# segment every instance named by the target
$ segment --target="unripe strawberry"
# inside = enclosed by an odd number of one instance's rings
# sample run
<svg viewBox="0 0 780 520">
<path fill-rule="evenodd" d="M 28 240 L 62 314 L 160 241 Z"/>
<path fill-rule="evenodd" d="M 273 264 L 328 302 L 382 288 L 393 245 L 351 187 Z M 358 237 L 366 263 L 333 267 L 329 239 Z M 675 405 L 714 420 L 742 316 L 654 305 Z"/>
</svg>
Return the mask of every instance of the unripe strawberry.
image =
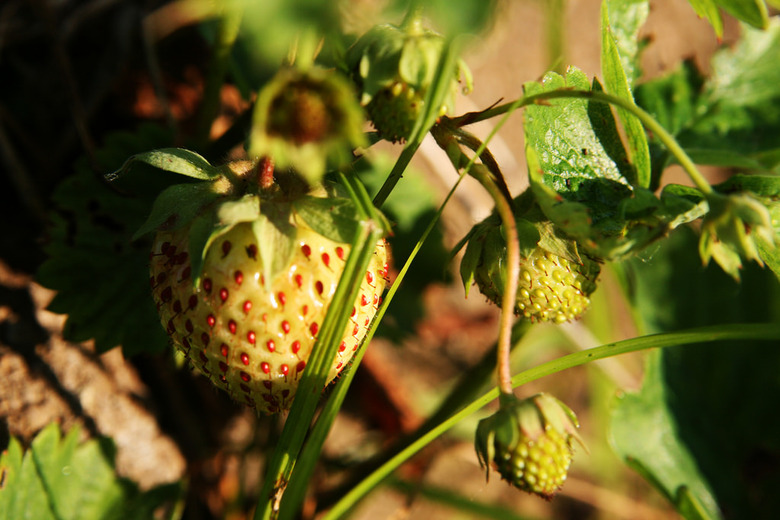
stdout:
<svg viewBox="0 0 780 520">
<path fill-rule="evenodd" d="M 293 172 L 285 169 L 275 183 L 271 161 L 238 161 L 216 169 L 191 152 L 164 149 L 148 154 L 158 165 L 176 165 L 172 171 L 205 180 L 170 186 L 159 195 L 149 219 L 136 235 L 155 232 L 150 259 L 150 285 L 160 319 L 174 346 L 204 375 L 233 398 L 268 414 L 289 408 L 343 274 L 352 241 L 362 221 L 352 200 L 336 196 L 337 187 L 312 189 Z M 349 363 L 365 336 L 379 304 L 387 276 L 387 252 L 384 240 L 380 240 L 362 276 L 350 317 L 340 337 L 341 341 L 327 377 L 331 381 Z M 383 220 L 374 225 L 385 227 Z"/>
<path fill-rule="evenodd" d="M 515 214 L 521 250 L 519 283 L 514 311 L 517 315 L 534 322 L 550 321 L 557 324 L 579 318 L 589 306 L 589 296 L 595 290 L 600 268 L 599 264 L 587 255 L 579 252 L 576 242 L 560 234 L 537 210 L 533 205 L 528 209 L 526 195 L 517 198 Z M 480 290 L 491 302 L 500 306 L 504 292 L 506 273 L 506 241 L 500 221 L 495 214 L 475 226 L 467 237 L 468 243 L 461 266 L 461 275 L 467 291 L 472 283 L 476 282 Z"/>
<path fill-rule="evenodd" d="M 575 414 L 563 403 L 546 393 L 541 393 L 521 401 L 510 395 L 501 395 L 501 409 L 495 414 L 479 422 L 475 444 L 480 464 L 484 467 L 492 465 L 502 478 L 517 488 L 549 500 L 555 495 L 566 479 L 573 455 L 573 440 L 583 443 L 576 432 L 578 425 Z"/>
<path fill-rule="evenodd" d="M 189 249 L 190 227 L 185 227 L 172 232 L 161 231 L 156 234 L 151 259 L 151 284 L 160 319 L 175 347 L 185 354 L 195 367 L 234 399 L 270 414 L 290 407 L 297 387 L 344 267 L 349 246 L 328 239 L 299 223 L 296 227 L 293 253 L 286 266 L 271 280 L 266 280 L 257 237 L 253 231 L 251 221 L 238 224 L 211 244 L 204 260 L 200 282 L 193 286 Z M 380 241 L 365 274 L 337 355 L 333 361 L 328 380 L 332 381 L 349 362 L 364 338 L 384 290 L 387 257 L 384 241 Z"/>
<path fill-rule="evenodd" d="M 415 123 L 423 110 L 426 96 L 433 82 L 437 67 L 444 49 L 444 38 L 435 32 L 423 28 L 418 20 L 412 20 L 400 27 L 388 24 L 376 26 L 362 36 L 349 50 L 346 57 L 347 65 L 354 81 L 361 88 L 361 103 L 365 108 L 374 127 L 382 138 L 395 142 L 402 142 L 409 138 Z M 441 105 L 436 109 L 436 113 L 442 115 L 453 109 L 461 74 L 466 78 L 466 89 L 470 89 L 470 77 L 464 64 L 459 62 L 459 68 L 451 79 L 447 94 Z"/>
<path fill-rule="evenodd" d="M 588 295 L 595 289 L 594 280 L 598 273 L 598 264 L 584 257 L 583 263 L 579 264 L 539 247 L 520 260 L 520 277 L 515 308 L 515 313 L 531 321 L 548 321 L 560 323 L 577 319 L 585 312 L 590 302 Z M 500 304 L 503 292 L 503 274 L 491 268 L 492 264 L 476 270 L 475 279 L 481 292 L 492 302 Z"/>
</svg>

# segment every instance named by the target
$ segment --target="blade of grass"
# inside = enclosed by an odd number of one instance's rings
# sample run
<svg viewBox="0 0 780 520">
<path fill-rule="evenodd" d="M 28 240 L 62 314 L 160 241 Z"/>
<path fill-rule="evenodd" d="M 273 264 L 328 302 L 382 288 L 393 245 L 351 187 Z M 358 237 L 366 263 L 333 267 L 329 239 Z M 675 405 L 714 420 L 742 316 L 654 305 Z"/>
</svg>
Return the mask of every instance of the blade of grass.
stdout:
<svg viewBox="0 0 780 520">
<path fill-rule="evenodd" d="M 456 492 L 437 486 L 425 485 L 415 482 L 414 483 L 391 477 L 388 485 L 400 491 L 410 495 L 418 494 L 426 499 L 440 503 L 462 513 L 468 513 L 485 518 L 499 520 L 532 520 L 532 517 L 518 515 L 512 510 L 477 501 L 466 497 Z"/>
<path fill-rule="evenodd" d="M 353 359 L 351 368 L 342 374 L 334 389 L 331 393 L 299 454 L 294 466 L 290 468 L 289 483 L 277 517 L 282 520 L 295 518 L 303 503 L 310 478 L 318 461 L 321 450 L 331 426 L 340 408 L 356 367 L 365 352 L 365 348 L 360 348 Z M 360 251 L 354 250 L 349 256 L 358 255 L 358 265 L 367 266 L 375 250 L 377 241 L 387 232 L 384 228 L 373 225 L 373 223 L 382 221 L 377 209 L 373 205 L 363 185 L 355 177 L 348 177 L 342 174 L 341 178 L 352 198 L 357 204 L 362 217 L 368 224 L 368 233 Z M 362 282 L 362 275 L 350 279 L 355 287 L 355 297 Z M 342 327 L 334 329 L 336 343 L 340 342 L 342 335 L 337 333 L 343 330 L 347 323 L 345 319 Z M 370 340 L 370 331 L 361 345 L 366 345 Z"/>
<path fill-rule="evenodd" d="M 287 486 L 325 385 L 332 361 L 337 354 L 342 334 L 345 329 L 361 284 L 362 277 L 374 252 L 376 240 L 371 241 L 375 233 L 383 234 L 383 229 L 367 218 L 361 222 L 355 237 L 335 294 L 319 332 L 318 337 L 309 359 L 280 439 L 269 462 L 259 497 L 258 507 L 255 514 L 255 520 L 276 518 Z"/>
<path fill-rule="evenodd" d="M 732 324 L 692 329 L 687 331 L 649 335 L 608 344 L 567 355 L 537 366 L 521 373 L 512 378 L 512 384 L 514 388 L 549 375 L 593 361 L 632 352 L 654 348 L 663 348 L 701 343 L 738 339 L 749 340 L 780 340 L 780 327 L 776 324 Z M 375 471 L 349 492 L 324 516 L 322 520 L 335 520 L 343 517 L 355 505 L 394 471 L 424 447 L 464 419 L 498 397 L 499 393 L 498 389 L 494 388 L 432 429 Z"/>
</svg>

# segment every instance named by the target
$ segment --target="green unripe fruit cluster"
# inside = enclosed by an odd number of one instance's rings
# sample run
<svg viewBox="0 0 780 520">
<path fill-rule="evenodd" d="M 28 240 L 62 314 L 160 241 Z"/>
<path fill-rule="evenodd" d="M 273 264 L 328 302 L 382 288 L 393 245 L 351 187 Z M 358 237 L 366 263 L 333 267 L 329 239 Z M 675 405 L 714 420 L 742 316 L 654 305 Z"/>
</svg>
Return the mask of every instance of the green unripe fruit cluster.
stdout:
<svg viewBox="0 0 780 520">
<path fill-rule="evenodd" d="M 536 494 L 546 498 L 554 495 L 563 484 L 566 479 L 573 455 L 570 444 L 565 436 L 548 425 L 543 434 L 535 440 L 522 436 L 514 446 L 502 446 L 496 443 L 496 454 L 494 460 L 498 472 L 502 478 L 521 490 Z"/>
<path fill-rule="evenodd" d="M 546 321 L 561 323 L 579 318 L 589 306 L 590 301 L 588 297 L 595 289 L 595 278 L 598 274 L 598 265 L 587 260 L 581 265 L 538 247 L 527 257 L 521 258 L 519 283 L 515 310 L 516 314 L 532 321 Z M 503 283 L 495 278 L 501 274 L 490 269 L 476 269 L 475 279 L 481 292 L 493 302 L 500 305 Z"/>
</svg>

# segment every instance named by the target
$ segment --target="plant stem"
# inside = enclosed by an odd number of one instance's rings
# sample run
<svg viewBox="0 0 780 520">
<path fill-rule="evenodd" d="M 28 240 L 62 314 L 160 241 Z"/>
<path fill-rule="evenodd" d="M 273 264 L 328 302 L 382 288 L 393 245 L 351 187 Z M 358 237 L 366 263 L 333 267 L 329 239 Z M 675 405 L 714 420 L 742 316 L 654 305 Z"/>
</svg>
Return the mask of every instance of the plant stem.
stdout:
<svg viewBox="0 0 780 520">
<path fill-rule="evenodd" d="M 520 249 L 516 223 L 512 209 L 511 200 L 507 198 L 490 176 L 483 172 L 484 166 L 476 164 L 472 169 L 472 175 L 478 179 L 493 198 L 495 205 L 505 231 L 507 248 L 506 266 L 506 281 L 502 297 L 498 339 L 497 344 L 497 373 L 499 388 L 503 394 L 512 395 L 510 356 L 511 348 L 511 333 L 514 320 L 514 311 L 519 281 L 520 261 Z"/>
<path fill-rule="evenodd" d="M 212 124 L 219 111 L 221 101 L 220 92 L 229 63 L 230 53 L 238 35 L 242 17 L 241 9 L 234 7 L 224 9 L 220 16 L 214 49 L 203 94 L 203 104 L 199 115 L 198 142 L 204 147 L 208 143 Z"/>
<path fill-rule="evenodd" d="M 512 395 L 511 374 L 509 357 L 511 348 L 511 334 L 514 318 L 514 310 L 519 281 L 520 249 L 516 223 L 512 209 L 512 200 L 505 184 L 498 184 L 504 179 L 499 169 L 493 173 L 486 164 L 473 164 L 474 159 L 469 159 L 461 149 L 459 143 L 464 138 L 463 131 L 449 124 L 449 119 L 434 127 L 432 133 L 437 143 L 447 154 L 455 169 L 467 171 L 484 186 L 493 200 L 505 231 L 507 247 L 505 288 L 502 296 L 497 353 L 497 376 L 500 389 L 504 394 Z M 492 158 L 485 145 L 475 146 L 476 137 L 468 136 L 470 147 L 478 150 L 476 157 L 484 155 Z M 498 168 L 496 163 L 488 163 L 494 168 Z"/>
<path fill-rule="evenodd" d="M 731 324 L 693 329 L 681 332 L 656 334 L 612 343 L 567 355 L 522 372 L 511 379 L 514 388 L 549 375 L 593 361 L 637 351 L 725 340 L 780 340 L 780 327 L 776 324 Z M 343 517 L 353 506 L 406 461 L 449 429 L 499 396 L 499 391 L 494 389 L 474 401 L 428 432 L 375 471 L 348 493 L 325 515 L 322 520 L 335 520 Z"/>
</svg>

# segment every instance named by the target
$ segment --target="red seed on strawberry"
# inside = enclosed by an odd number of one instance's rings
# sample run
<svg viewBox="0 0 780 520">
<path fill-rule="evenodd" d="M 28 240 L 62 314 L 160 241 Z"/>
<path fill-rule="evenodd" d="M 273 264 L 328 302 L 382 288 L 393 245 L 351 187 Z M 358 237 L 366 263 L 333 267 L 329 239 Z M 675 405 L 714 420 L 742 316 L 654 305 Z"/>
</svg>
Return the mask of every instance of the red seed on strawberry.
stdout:
<svg viewBox="0 0 780 520">
<path fill-rule="evenodd" d="M 290 408 L 299 381 L 340 278 L 343 261 L 349 251 L 347 246 L 334 244 L 324 237 L 304 227 L 297 228 L 296 246 L 288 267 L 281 270 L 266 285 L 258 244 L 250 223 L 236 225 L 221 236 L 206 253 L 198 286 L 194 287 L 191 279 L 182 282 L 180 274 L 190 267 L 188 228 L 158 232 L 155 251 L 161 251 L 161 243 L 167 242 L 166 254 L 153 256 L 151 262 L 152 278 L 156 283 L 152 290 L 164 327 L 168 329 L 174 344 L 187 354 L 194 344 L 195 366 L 234 398 L 268 414 Z M 362 284 L 354 309 L 352 320 L 345 328 L 339 354 L 331 367 L 329 378 L 334 378 L 356 350 L 367 330 L 354 324 L 363 323 L 373 317 L 374 307 L 366 304 L 376 300 L 384 290 L 383 271 L 386 259 L 384 242 L 380 242 Z M 167 259 L 187 254 L 184 265 L 172 266 Z"/>
</svg>

